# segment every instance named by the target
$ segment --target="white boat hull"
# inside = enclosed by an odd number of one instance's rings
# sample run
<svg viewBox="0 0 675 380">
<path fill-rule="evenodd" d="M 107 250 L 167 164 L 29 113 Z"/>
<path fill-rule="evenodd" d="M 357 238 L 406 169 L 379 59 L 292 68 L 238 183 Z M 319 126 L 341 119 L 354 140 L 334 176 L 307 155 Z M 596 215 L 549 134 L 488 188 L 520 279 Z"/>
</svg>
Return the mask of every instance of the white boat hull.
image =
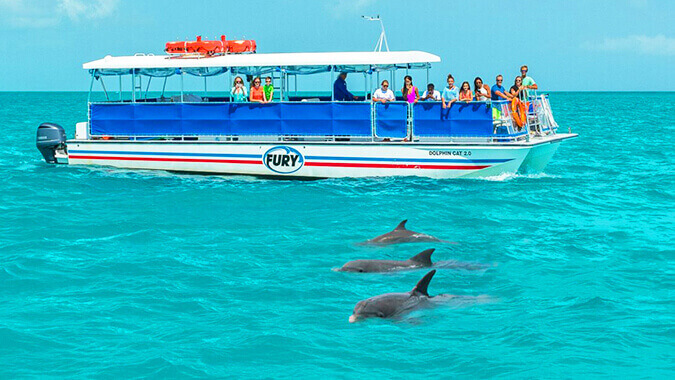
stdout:
<svg viewBox="0 0 675 380">
<path fill-rule="evenodd" d="M 302 178 L 375 177 L 390 176 L 415 176 L 435 178 L 486 177 L 521 171 L 541 171 L 546 167 L 561 140 L 577 136 L 573 134 L 559 134 L 533 139 L 529 142 L 517 143 L 462 144 L 450 143 L 400 143 L 396 142 L 374 143 L 285 141 L 276 143 L 173 141 L 69 140 L 67 144 L 68 163 L 72 165 L 99 165 L 130 169 L 160 170 L 182 172 Z"/>
</svg>

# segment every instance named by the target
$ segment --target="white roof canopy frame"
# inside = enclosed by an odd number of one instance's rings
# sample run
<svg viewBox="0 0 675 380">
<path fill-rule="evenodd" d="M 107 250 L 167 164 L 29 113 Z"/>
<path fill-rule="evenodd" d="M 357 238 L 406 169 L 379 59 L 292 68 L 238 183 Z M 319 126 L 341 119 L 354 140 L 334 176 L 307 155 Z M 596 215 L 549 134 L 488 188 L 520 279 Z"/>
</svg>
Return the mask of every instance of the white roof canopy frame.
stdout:
<svg viewBox="0 0 675 380">
<path fill-rule="evenodd" d="M 149 71 L 170 71 L 170 69 L 223 68 L 232 68 L 236 71 L 244 71 L 248 69 L 260 70 L 264 68 L 292 68 L 299 71 L 303 68 L 309 69 L 307 73 L 336 70 L 342 70 L 352 72 L 381 71 L 391 70 L 397 68 L 428 68 L 431 63 L 440 62 L 440 57 L 429 53 L 420 51 L 397 51 L 395 52 L 337 52 L 315 53 L 280 53 L 258 54 L 232 54 L 212 57 L 190 58 L 163 55 L 159 56 L 151 55 L 120 56 L 116 57 L 110 56 L 83 64 L 83 69 L 98 71 L 105 75 L 125 74 L 132 70 Z"/>
</svg>

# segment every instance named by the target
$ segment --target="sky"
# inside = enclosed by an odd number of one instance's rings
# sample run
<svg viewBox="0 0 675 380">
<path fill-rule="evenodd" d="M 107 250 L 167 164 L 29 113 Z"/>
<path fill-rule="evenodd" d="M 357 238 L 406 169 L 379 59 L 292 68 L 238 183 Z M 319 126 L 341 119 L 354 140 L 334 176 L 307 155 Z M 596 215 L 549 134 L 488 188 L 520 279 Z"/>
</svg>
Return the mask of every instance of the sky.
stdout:
<svg viewBox="0 0 675 380">
<path fill-rule="evenodd" d="M 230 39 L 256 39 L 259 53 L 275 52 L 371 51 L 380 33 L 379 23 L 362 20 L 361 15 L 381 15 L 391 50 L 423 50 L 440 56 L 442 61 L 431 68 L 430 80 L 440 87 L 450 72 L 459 82 L 479 76 L 492 85 L 497 74 L 504 74 L 506 83 L 511 84 L 521 65 L 527 64 L 540 89 L 554 91 L 675 91 L 675 0 L 545 0 L 482 0 L 405 1 L 393 0 L 277 0 L 273 1 L 159 0 L 0 0 L 0 48 L 5 52 L 0 58 L 0 91 L 87 91 L 90 78 L 80 65 L 107 55 L 131 55 L 138 52 L 161 54 L 167 41 L 193 39 L 197 35 L 216 39 L 223 33 Z M 306 78 L 300 90 L 329 90 L 329 80 Z M 417 85 L 424 86 L 426 73 L 412 71 Z M 363 81 L 351 79 L 350 88 L 364 87 Z"/>
</svg>

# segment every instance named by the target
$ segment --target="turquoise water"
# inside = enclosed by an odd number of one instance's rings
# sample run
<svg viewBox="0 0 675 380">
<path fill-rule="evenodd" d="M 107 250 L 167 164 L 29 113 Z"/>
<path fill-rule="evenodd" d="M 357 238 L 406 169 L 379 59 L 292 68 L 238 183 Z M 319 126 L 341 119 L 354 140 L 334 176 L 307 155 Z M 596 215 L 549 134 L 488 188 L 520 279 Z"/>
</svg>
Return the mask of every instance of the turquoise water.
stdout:
<svg viewBox="0 0 675 380">
<path fill-rule="evenodd" d="M 46 165 L 34 147 L 35 129 L 42 120 L 61 123 L 72 137 L 75 122 L 86 120 L 86 93 L 0 93 L 0 113 L 4 131 L 0 216 L 0 378 L 46 375 L 60 377 L 324 377 L 543 377 L 672 377 L 675 373 L 675 317 L 674 296 L 675 222 L 674 134 L 675 93 L 608 94 L 604 93 L 553 93 L 550 101 L 559 124 L 580 134 L 580 138 L 564 142 L 543 176 L 503 176 L 487 180 L 371 179 L 294 182 Z M 435 261 L 454 260 L 493 265 L 485 271 L 439 270 L 429 288 L 431 294 L 490 295 L 494 303 L 453 305 L 417 312 L 403 320 L 347 323 L 355 302 L 380 293 L 411 290 L 425 270 L 387 274 L 350 274 L 330 270 L 356 258 L 406 258 L 430 246 L 436 248 Z M 407 217 L 409 229 L 432 234 L 458 244 L 413 244 L 382 248 L 361 247 L 353 244 L 385 232 Z"/>
</svg>

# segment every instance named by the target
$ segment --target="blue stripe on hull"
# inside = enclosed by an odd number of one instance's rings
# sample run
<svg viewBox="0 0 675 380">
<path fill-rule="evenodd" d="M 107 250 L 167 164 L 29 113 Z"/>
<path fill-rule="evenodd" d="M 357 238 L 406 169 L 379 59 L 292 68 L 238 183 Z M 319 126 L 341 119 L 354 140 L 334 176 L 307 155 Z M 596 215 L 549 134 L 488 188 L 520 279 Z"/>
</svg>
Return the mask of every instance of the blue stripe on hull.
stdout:
<svg viewBox="0 0 675 380">
<path fill-rule="evenodd" d="M 508 162 L 514 159 L 445 159 L 423 158 L 400 158 L 378 157 L 355 157 L 333 156 L 304 156 L 309 160 L 349 161 L 358 161 L 375 162 L 379 161 L 386 162 L 418 162 L 441 163 L 458 163 L 495 164 Z M 147 156 L 208 157 L 241 158 L 251 158 L 262 159 L 262 155 L 250 154 L 235 154 L 213 153 L 164 152 L 119 151 L 83 150 L 69 150 L 70 153 L 77 154 L 121 154 Z"/>
</svg>

